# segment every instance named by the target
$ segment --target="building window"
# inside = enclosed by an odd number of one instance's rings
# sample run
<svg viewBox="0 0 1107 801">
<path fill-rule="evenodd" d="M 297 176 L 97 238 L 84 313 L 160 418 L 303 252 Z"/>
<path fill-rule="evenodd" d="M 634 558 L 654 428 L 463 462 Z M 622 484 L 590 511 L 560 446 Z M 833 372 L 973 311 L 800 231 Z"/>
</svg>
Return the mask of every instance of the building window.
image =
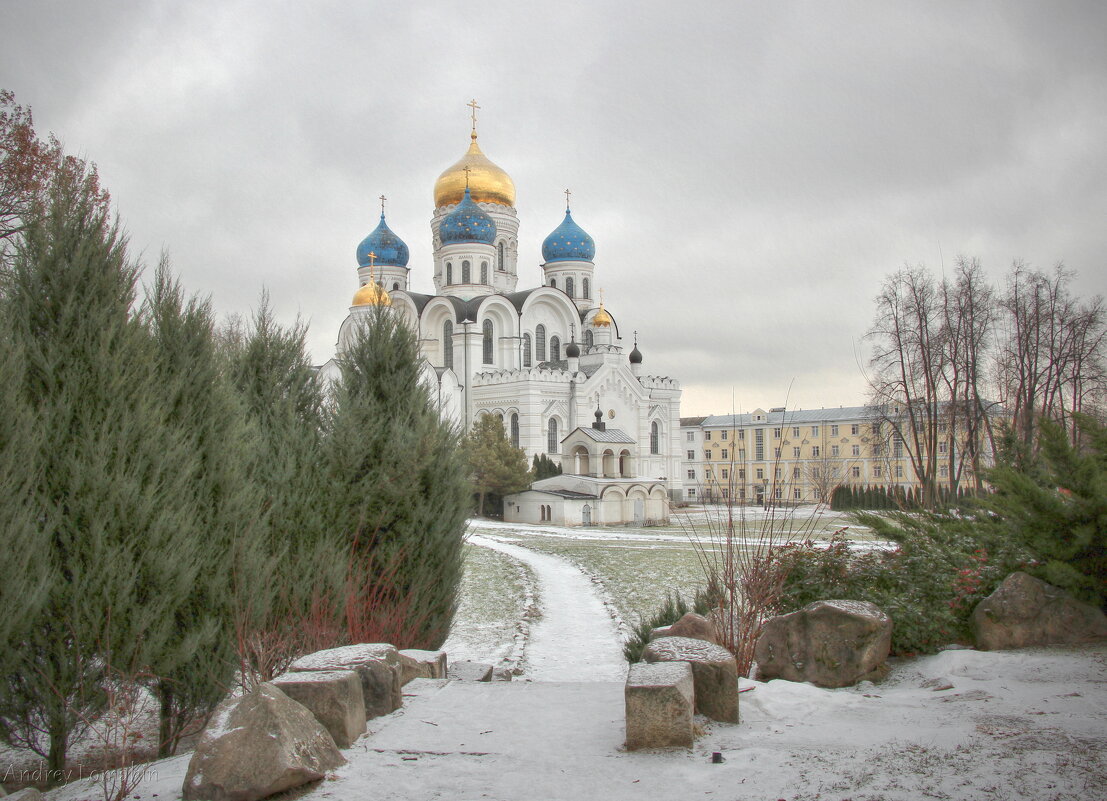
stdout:
<svg viewBox="0 0 1107 801">
<path fill-rule="evenodd" d="M 739 452 L 739 460 L 741 461 L 745 461 L 746 457 L 746 450 L 744 449 L 739 449 L 738 454 Z"/>
<path fill-rule="evenodd" d="M 860 445 L 853 445 L 851 451 L 852 456 L 856 457 L 860 457 Z"/>
<path fill-rule="evenodd" d="M 505 271 L 505 246 L 502 240 L 497 244 L 497 266 L 499 271 Z"/>
<path fill-rule="evenodd" d="M 722 451 L 721 458 L 725 460 L 729 459 L 729 450 L 724 448 Z"/>
<path fill-rule="evenodd" d="M 744 430 L 740 430 L 737 432 L 738 436 L 737 438 L 740 440 L 744 440 L 745 438 L 745 432 Z"/>
<path fill-rule="evenodd" d="M 903 438 L 896 437 L 893 442 L 893 458 L 903 458 L 904 443 Z"/>
<path fill-rule="evenodd" d="M 696 496 L 696 489 L 694 488 L 689 488 L 687 492 L 689 498 L 695 498 Z"/>
<path fill-rule="evenodd" d="M 659 424 L 655 421 L 651 423 L 650 438 L 650 454 L 659 454 L 659 443 L 660 433 Z"/>
<path fill-rule="evenodd" d="M 574 281 L 572 277 L 566 279 L 565 285 L 565 289 L 566 293 L 570 298 L 574 298 Z"/>
<path fill-rule="evenodd" d="M 588 278 L 582 278 L 582 297 L 586 299 L 590 299 L 590 282 Z"/>
<path fill-rule="evenodd" d="M 800 428 L 798 427 L 793 427 L 792 429 L 792 433 L 793 437 L 797 437 L 797 439 L 800 435 Z"/>
<path fill-rule="evenodd" d="M 831 445 L 831 457 L 839 457 L 839 446 L 835 445 Z"/>
<path fill-rule="evenodd" d="M 812 426 L 811 429 L 811 435 L 814 436 L 818 436 L 819 434 L 819 427 L 817 426 Z"/>
<path fill-rule="evenodd" d="M 882 445 L 878 443 L 872 446 L 872 452 L 874 457 L 880 457 L 882 454 Z"/>
<path fill-rule="evenodd" d="M 461 276 L 461 284 L 469 284 L 471 281 L 471 268 L 469 260 L 462 261 Z"/>
<path fill-rule="evenodd" d="M 901 465 L 895 465 L 895 474 L 896 478 L 903 478 L 903 469 Z"/>
<path fill-rule="evenodd" d="M 816 467 L 812 469 L 812 479 L 816 480 L 821 478 L 821 472 L 820 468 Z"/>
<path fill-rule="evenodd" d="M 556 418 L 551 418 L 548 423 L 548 431 L 547 452 L 551 454 L 556 454 L 558 451 L 558 427 Z"/>
<path fill-rule="evenodd" d="M 493 324 L 491 320 L 486 319 L 483 324 L 483 363 L 489 365 L 493 364 Z"/>
<path fill-rule="evenodd" d="M 710 450 L 705 450 L 705 459 L 710 460 L 713 458 L 713 452 Z"/>
<path fill-rule="evenodd" d="M 755 437 L 755 459 L 759 461 L 764 460 L 764 429 L 757 429 L 754 431 Z"/>
<path fill-rule="evenodd" d="M 941 465 L 939 468 L 939 476 L 942 478 L 948 478 L 949 474 L 948 465 Z"/>
<path fill-rule="evenodd" d="M 851 473 L 853 478 L 861 478 L 861 470 L 860 466 L 853 466 L 851 469 Z"/>
<path fill-rule="evenodd" d="M 696 478 L 696 474 L 694 469 L 688 469 L 687 472 L 687 478 L 691 480 L 693 480 Z"/>
<path fill-rule="evenodd" d="M 594 345 L 594 335 L 592 330 L 589 329 L 584 332 L 584 343 L 586 349 L 591 349 Z"/>
<path fill-rule="evenodd" d="M 877 478 L 881 477 L 882 473 L 882 470 L 880 466 L 873 466 L 873 476 Z"/>
<path fill-rule="evenodd" d="M 758 480 L 764 480 L 764 472 L 762 468 L 757 468 L 755 473 Z"/>
<path fill-rule="evenodd" d="M 724 479 L 728 479 L 729 477 L 729 472 L 727 468 L 723 468 L 721 472 L 722 472 L 722 478 Z"/>
<path fill-rule="evenodd" d="M 802 499 L 802 494 L 800 488 L 793 488 L 793 499 L 798 501 Z"/>
<path fill-rule="evenodd" d="M 820 446 L 812 446 L 812 458 L 820 458 Z"/>
<path fill-rule="evenodd" d="M 831 425 L 831 429 L 830 434 L 832 436 L 838 436 L 839 432 L 839 426 L 837 425 Z"/>
<path fill-rule="evenodd" d="M 537 361 L 541 363 L 546 360 L 546 330 L 544 325 L 540 324 L 535 328 L 535 353 Z"/>
<path fill-rule="evenodd" d="M 523 336 L 523 367 L 532 367 L 532 341 L 529 333 L 525 333 Z"/>
<path fill-rule="evenodd" d="M 721 439 L 723 440 L 727 440 L 728 438 L 728 433 L 730 433 L 726 430 L 721 431 Z"/>
<path fill-rule="evenodd" d="M 686 438 L 688 442 L 694 442 L 695 436 L 694 437 L 694 432 L 690 431 L 686 433 Z"/>
<path fill-rule="evenodd" d="M 746 476 L 746 472 L 744 468 L 738 470 L 738 476 L 740 480 L 744 480 Z"/>
<path fill-rule="evenodd" d="M 792 476 L 793 480 L 798 480 L 800 477 L 800 468 L 794 466 Z"/>
<path fill-rule="evenodd" d="M 560 342 L 559 337 L 553 335 L 550 340 L 550 360 L 554 362 L 560 361 L 561 357 Z"/>
<path fill-rule="evenodd" d="M 781 468 L 777 467 L 774 471 L 774 478 L 779 481 L 782 477 L 782 472 Z"/>
<path fill-rule="evenodd" d="M 519 423 L 519 417 L 517 413 L 512 413 L 510 421 L 510 432 L 512 445 L 517 448 L 519 447 L 520 432 Z"/>
<path fill-rule="evenodd" d="M 851 435 L 855 435 L 855 436 L 859 434 L 859 425 L 857 424 L 852 424 L 851 427 Z"/>
<path fill-rule="evenodd" d="M 489 272 L 488 270 L 489 266 L 487 262 L 481 262 L 481 284 L 489 284 Z"/>
<path fill-rule="evenodd" d="M 721 490 L 722 496 L 725 500 L 729 498 L 729 492 L 728 488 L 724 488 Z"/>
<path fill-rule="evenodd" d="M 774 498 L 780 500 L 783 496 L 783 487 L 777 486 L 774 490 Z"/>
<path fill-rule="evenodd" d="M 801 451 L 800 447 L 793 447 L 793 458 L 800 458 L 801 452 Z"/>
<path fill-rule="evenodd" d="M 692 462 L 695 458 L 694 454 L 694 450 L 688 450 L 687 453 L 687 459 Z"/>
<path fill-rule="evenodd" d="M 394 282 L 393 289 L 395 291 L 400 289 L 400 285 L 399 282 Z"/>
<path fill-rule="evenodd" d="M 451 320 L 446 320 L 443 326 L 443 336 L 442 340 L 443 354 L 443 366 L 447 368 L 453 368 L 454 362 L 453 343 L 452 345 L 453 324 Z"/>
<path fill-rule="evenodd" d="M 555 288 L 557 287 L 556 280 L 555 278 L 551 278 L 550 283 L 551 284 L 549 284 L 551 288 Z"/>
<path fill-rule="evenodd" d="M 452 285 L 453 281 L 452 263 L 447 262 L 445 270 L 446 278 L 446 285 Z"/>
<path fill-rule="evenodd" d="M 710 441 L 712 438 L 712 433 L 709 429 L 708 431 L 705 431 L 704 436 L 705 441 Z"/>
<path fill-rule="evenodd" d="M 814 488 L 813 491 L 813 497 L 817 500 L 821 499 L 821 492 L 818 488 Z"/>
<path fill-rule="evenodd" d="M 773 431 L 773 436 L 776 440 L 781 438 L 781 429 L 779 428 L 774 428 Z"/>
<path fill-rule="evenodd" d="M 938 450 L 939 454 L 948 454 L 948 442 L 943 440 L 938 443 Z"/>
<path fill-rule="evenodd" d="M 775 458 L 779 459 L 781 455 L 781 450 L 779 447 L 775 447 L 777 448 L 774 448 L 774 458 Z"/>
</svg>

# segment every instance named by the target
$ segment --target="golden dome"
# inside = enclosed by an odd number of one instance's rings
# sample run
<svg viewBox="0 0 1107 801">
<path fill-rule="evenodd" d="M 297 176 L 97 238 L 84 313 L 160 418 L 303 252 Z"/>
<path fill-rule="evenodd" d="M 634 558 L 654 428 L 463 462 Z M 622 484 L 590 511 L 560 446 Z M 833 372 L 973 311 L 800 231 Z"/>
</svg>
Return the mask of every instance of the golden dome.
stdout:
<svg viewBox="0 0 1107 801">
<path fill-rule="evenodd" d="M 602 299 L 598 310 L 592 319 L 592 327 L 609 327 L 612 325 L 613 321 L 610 315 L 605 309 L 602 301 Z"/>
<path fill-rule="evenodd" d="M 486 157 L 477 145 L 477 135 L 474 131 L 471 135 L 471 145 L 464 156 L 440 175 L 434 187 L 434 200 L 436 208 L 457 203 L 462 200 L 466 186 L 466 167 L 469 167 L 468 182 L 471 199 L 477 202 L 490 202 L 514 208 L 516 197 L 514 184 L 510 176 Z"/>
<path fill-rule="evenodd" d="M 357 291 L 353 297 L 352 306 L 392 306 L 392 301 L 387 291 L 372 279 Z"/>
</svg>

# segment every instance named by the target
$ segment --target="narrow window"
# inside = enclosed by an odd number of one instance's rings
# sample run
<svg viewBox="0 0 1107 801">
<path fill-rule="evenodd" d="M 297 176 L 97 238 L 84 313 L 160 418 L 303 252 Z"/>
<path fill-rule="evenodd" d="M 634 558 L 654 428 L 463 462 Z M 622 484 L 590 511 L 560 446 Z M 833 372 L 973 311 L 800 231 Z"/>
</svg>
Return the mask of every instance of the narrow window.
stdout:
<svg viewBox="0 0 1107 801">
<path fill-rule="evenodd" d="M 499 271 L 505 271 L 505 246 L 502 240 L 497 244 L 497 266 Z"/>
<path fill-rule="evenodd" d="M 556 288 L 556 280 L 555 278 L 551 278 L 550 283 L 550 287 L 552 288 Z"/>
<path fill-rule="evenodd" d="M 565 290 L 567 295 L 571 298 L 575 297 L 574 296 L 574 279 L 570 277 L 566 279 L 566 286 Z"/>
<path fill-rule="evenodd" d="M 526 333 L 523 337 L 523 367 L 532 367 L 532 342 L 530 334 Z"/>
<path fill-rule="evenodd" d="M 469 260 L 462 261 L 462 267 L 461 284 L 469 284 L 471 280 L 471 268 Z"/>
<path fill-rule="evenodd" d="M 447 368 L 453 368 L 454 364 L 454 358 L 452 341 L 453 325 L 451 320 L 446 320 L 443 326 L 443 336 L 442 340 L 443 354 L 443 365 Z"/>
<path fill-rule="evenodd" d="M 393 286 L 393 290 L 399 290 L 400 288 L 400 284 L 397 282 L 395 282 Z"/>
<path fill-rule="evenodd" d="M 446 285 L 452 285 L 453 281 L 452 263 L 446 263 Z"/>
<path fill-rule="evenodd" d="M 582 297 L 586 299 L 590 299 L 590 282 L 588 278 L 582 278 Z"/>
<path fill-rule="evenodd" d="M 659 424 L 655 421 L 651 423 L 650 438 L 650 454 L 659 454 L 659 443 L 660 433 Z"/>
<path fill-rule="evenodd" d="M 481 262 L 481 284 L 489 284 L 489 266 L 487 262 Z"/>
<path fill-rule="evenodd" d="M 544 325 L 540 324 L 536 327 L 535 334 L 535 357 L 539 363 L 546 361 L 546 330 Z"/>
<path fill-rule="evenodd" d="M 558 427 L 556 418 L 551 418 L 548 423 L 548 433 L 547 452 L 551 454 L 556 454 L 558 451 Z"/>
<path fill-rule="evenodd" d="M 519 439 L 520 435 L 519 426 L 519 417 L 517 413 L 513 413 L 510 421 L 511 441 L 513 446 L 517 448 L 519 447 Z"/>
<path fill-rule="evenodd" d="M 592 329 L 585 330 L 584 339 L 584 343 L 586 348 L 592 348 L 594 345 L 594 335 Z"/>
<path fill-rule="evenodd" d="M 560 341 L 557 336 L 552 336 L 550 340 L 550 360 L 554 362 L 560 361 L 561 356 Z"/>
<path fill-rule="evenodd" d="M 491 320 L 486 319 L 483 324 L 483 363 L 489 365 L 493 364 L 493 324 Z"/>
</svg>

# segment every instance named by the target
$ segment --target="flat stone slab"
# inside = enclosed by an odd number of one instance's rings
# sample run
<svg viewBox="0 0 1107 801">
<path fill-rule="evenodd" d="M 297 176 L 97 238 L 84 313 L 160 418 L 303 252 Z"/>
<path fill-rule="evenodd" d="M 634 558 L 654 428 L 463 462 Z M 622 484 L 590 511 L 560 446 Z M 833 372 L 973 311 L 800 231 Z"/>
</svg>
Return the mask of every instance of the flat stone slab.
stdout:
<svg viewBox="0 0 1107 801">
<path fill-rule="evenodd" d="M 737 666 L 734 657 L 727 649 L 704 640 L 682 637 L 662 637 L 649 643 L 642 653 L 643 661 L 652 663 L 663 662 L 689 662 L 693 673 L 695 700 L 695 711 L 717 721 L 739 723 Z"/>
<path fill-rule="evenodd" d="M 450 664 L 448 672 L 448 678 L 458 681 L 475 682 L 491 682 L 494 669 L 490 664 L 464 660 Z"/>
<path fill-rule="evenodd" d="M 354 670 L 287 673 L 271 681 L 290 698 L 306 707 L 331 735 L 339 748 L 347 748 L 366 731 L 366 714 L 362 684 L 359 674 Z"/>
<path fill-rule="evenodd" d="M 628 750 L 673 747 L 691 747 L 694 741 L 693 717 L 694 703 L 694 688 L 692 668 L 688 662 L 660 662 L 656 663 L 638 663 L 630 666 L 624 692 L 626 728 L 626 746 Z"/>
<path fill-rule="evenodd" d="M 361 677 L 366 716 L 370 719 L 391 713 L 402 706 L 402 669 L 400 657 L 396 648 L 389 644 L 356 644 L 312 653 L 298 659 L 289 668 L 289 673 L 340 670 L 356 670 Z"/>
</svg>

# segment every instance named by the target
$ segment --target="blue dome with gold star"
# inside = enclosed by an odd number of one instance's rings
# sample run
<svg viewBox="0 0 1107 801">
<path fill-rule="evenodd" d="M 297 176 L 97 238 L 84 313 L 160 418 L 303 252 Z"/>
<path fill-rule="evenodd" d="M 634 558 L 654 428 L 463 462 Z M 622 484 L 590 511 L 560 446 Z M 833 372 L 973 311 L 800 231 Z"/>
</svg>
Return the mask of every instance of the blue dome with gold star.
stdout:
<svg viewBox="0 0 1107 801">
<path fill-rule="evenodd" d="M 439 229 L 439 234 L 443 244 L 469 243 L 492 244 L 496 235 L 496 225 L 492 218 L 486 213 L 471 199 L 469 189 L 466 188 L 463 198 L 456 208 L 442 220 Z"/>
<path fill-rule="evenodd" d="M 595 253 L 595 246 L 592 237 L 588 234 L 572 219 L 570 211 L 567 207 L 563 221 L 544 241 L 542 247 L 543 258 L 546 263 L 566 261 L 593 261 Z"/>
<path fill-rule="evenodd" d="M 409 248 L 387 225 L 383 211 L 378 225 L 359 245 L 356 252 L 358 264 L 362 267 L 370 267 L 369 253 L 375 253 L 374 262 L 375 266 L 406 267 L 409 260 Z"/>
</svg>

